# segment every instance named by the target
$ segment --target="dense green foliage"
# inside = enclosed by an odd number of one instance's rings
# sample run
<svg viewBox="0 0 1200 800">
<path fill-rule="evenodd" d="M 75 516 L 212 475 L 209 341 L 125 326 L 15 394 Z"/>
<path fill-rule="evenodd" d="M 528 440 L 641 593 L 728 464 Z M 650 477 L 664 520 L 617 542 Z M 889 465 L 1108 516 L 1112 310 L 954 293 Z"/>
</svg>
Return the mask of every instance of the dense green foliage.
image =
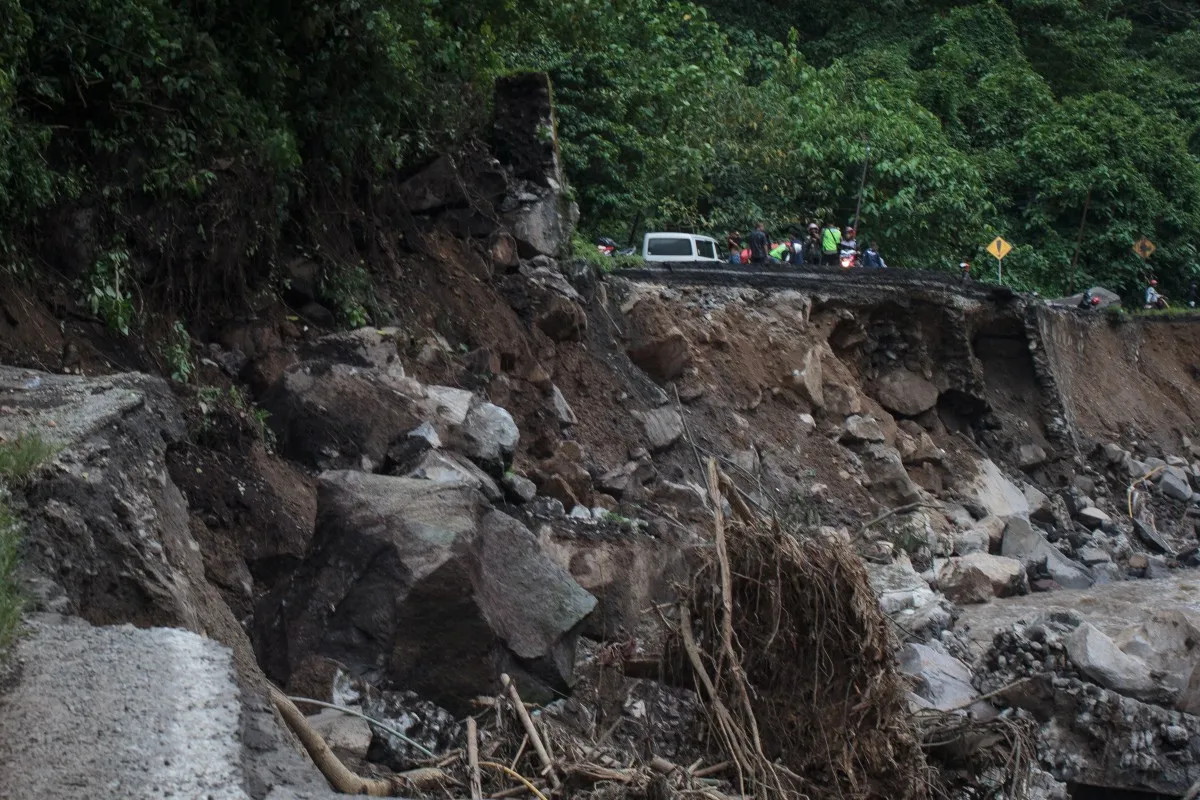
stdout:
<svg viewBox="0 0 1200 800">
<path fill-rule="evenodd" d="M 11 269 L 44 256 L 47 221 L 67 207 L 101 208 L 100 251 L 80 290 L 121 329 L 137 299 L 131 287 L 146 277 L 180 298 L 240 289 L 247 275 L 267 275 L 286 236 L 303 237 L 322 194 L 368 204 L 370 188 L 483 130 L 491 81 L 506 70 L 546 69 L 554 79 L 562 151 L 589 231 L 623 236 L 637 217 L 644 227 L 685 227 L 719 234 L 763 218 L 774 231 L 808 219 L 851 220 L 863 171 L 862 229 L 896 266 L 951 268 L 964 256 L 988 266 L 982 246 L 999 234 L 1016 244 L 1005 271 L 1018 285 L 1054 294 L 1095 281 L 1131 292 L 1149 271 L 1129 249 L 1144 234 L 1160 247 L 1150 263 L 1169 293 L 1180 293 L 1195 272 L 1200 214 L 1200 9 L 1185 0 L 875 0 L 839 6 L 813 0 L 710 0 L 700 5 L 672 0 L 326 0 L 259 4 L 213 0 L 0 0 L 0 116 L 0 255 Z M 1086 207 L 1079 270 L 1069 274 Z"/>
</svg>

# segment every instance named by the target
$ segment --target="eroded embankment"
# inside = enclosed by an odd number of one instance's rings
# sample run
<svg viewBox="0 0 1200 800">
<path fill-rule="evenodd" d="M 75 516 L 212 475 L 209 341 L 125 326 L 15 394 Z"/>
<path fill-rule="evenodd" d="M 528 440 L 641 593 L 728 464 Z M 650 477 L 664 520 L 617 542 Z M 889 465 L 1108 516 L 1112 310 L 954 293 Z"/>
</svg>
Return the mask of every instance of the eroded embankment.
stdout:
<svg viewBox="0 0 1200 800">
<path fill-rule="evenodd" d="M 1118 320 L 1100 315 L 1086 315 L 1043 308 L 1036 312 L 1038 332 L 1071 425 L 1083 439 L 1092 442 L 1150 440 L 1169 448 L 1178 447 L 1181 436 L 1194 436 L 1200 407 L 1200 325 L 1193 321 L 1145 320 Z"/>
</svg>

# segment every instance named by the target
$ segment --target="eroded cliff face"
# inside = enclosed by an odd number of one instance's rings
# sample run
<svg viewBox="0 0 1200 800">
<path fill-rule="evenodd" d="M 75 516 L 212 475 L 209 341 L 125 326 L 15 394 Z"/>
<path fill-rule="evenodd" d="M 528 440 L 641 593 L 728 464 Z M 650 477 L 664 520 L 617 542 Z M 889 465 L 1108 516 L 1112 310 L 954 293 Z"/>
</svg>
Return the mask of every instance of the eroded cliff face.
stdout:
<svg viewBox="0 0 1200 800">
<path fill-rule="evenodd" d="M 802 536 L 853 547 L 866 562 L 871 585 L 900 639 L 924 642 L 942 658 L 972 661 L 955 618 L 962 607 L 1002 608 L 1006 597 L 1070 589 L 1159 575 L 1188 560 L 1197 471 L 1190 450 L 1195 378 L 1188 325 L 1110 323 L 1049 310 L 1018 296 L 954 291 L 917 281 L 858 291 L 851 283 L 802 291 L 630 280 L 540 255 L 497 270 L 475 244 L 437 234 L 397 272 L 420 291 L 392 294 L 395 325 L 333 335 L 299 325 L 279 308 L 213 330 L 197 380 L 223 389 L 191 395 L 141 375 L 92 378 L 13 370 L 5 385 L 3 434 L 54 430 L 63 447 L 22 494 L 31 512 L 28 569 L 39 607 L 78 614 L 98 623 L 167 624 L 203 632 L 236 649 L 245 680 L 261 686 L 264 675 L 297 693 L 326 700 L 355 680 L 354 698 L 404 718 L 417 700 L 371 694 L 412 691 L 462 715 L 475 695 L 495 693 L 500 673 L 514 674 L 533 700 L 575 695 L 592 726 L 602 719 L 633 741 L 645 706 L 695 710 L 693 695 L 638 674 L 604 685 L 613 658 L 654 664 L 665 636 L 662 615 L 711 549 L 713 511 L 704 465 L 714 457 L 744 507 L 786 521 Z M 1026 711 L 1056 737 L 1042 764 L 1057 777 L 1138 786 L 1144 773 L 1061 759 L 1078 703 Z M 682 758 L 696 748 L 685 716 L 651 727 Z M 924 657 L 910 660 L 921 703 L 943 694 Z M 369 758 L 400 769 L 413 755 L 380 739 Z M 996 647 L 958 696 L 969 700 L 998 668 Z M 1094 682 L 1067 658 L 1045 680 Z M 1157 467 L 1163 467 L 1127 498 L 1123 488 Z M 429 742 L 452 741 L 455 728 L 431 729 Z M 1029 608 L 984 623 L 1013 625 Z M 1190 654 L 1161 671 L 1190 672 Z M 1181 762 L 1171 787 L 1192 776 Z"/>
</svg>

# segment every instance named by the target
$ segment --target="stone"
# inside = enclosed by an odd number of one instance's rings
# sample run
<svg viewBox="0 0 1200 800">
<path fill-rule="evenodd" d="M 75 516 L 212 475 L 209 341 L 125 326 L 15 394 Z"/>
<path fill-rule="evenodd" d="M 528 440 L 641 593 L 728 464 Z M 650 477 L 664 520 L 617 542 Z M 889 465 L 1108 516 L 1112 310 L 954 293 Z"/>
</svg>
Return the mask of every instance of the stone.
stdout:
<svg viewBox="0 0 1200 800">
<path fill-rule="evenodd" d="M 797 416 L 797 430 L 801 436 L 808 436 L 815 430 L 816 426 L 815 418 L 810 414 L 804 413 Z"/>
<path fill-rule="evenodd" d="M 1046 462 L 1048 457 L 1044 449 L 1036 444 L 1028 443 L 1021 445 L 1018 449 L 1017 460 L 1019 468 L 1023 470 L 1032 470 L 1042 465 Z"/>
<path fill-rule="evenodd" d="M 508 225 L 517 244 L 519 253 L 525 257 L 533 257 L 539 254 L 550 256 L 557 255 L 565 250 L 578 217 L 578 207 L 564 196 L 552 191 L 502 215 L 502 221 Z"/>
<path fill-rule="evenodd" d="M 918 679 L 913 691 L 933 708 L 942 711 L 948 711 L 966 708 L 979 695 L 972 685 L 972 674 L 970 668 L 957 659 L 926 644 L 911 643 L 904 646 L 899 654 L 898 665 L 900 672 Z"/>
<path fill-rule="evenodd" d="M 986 602 L 993 596 L 1005 597 L 1029 592 L 1025 569 L 1020 562 L 1015 559 L 975 552 L 965 556 L 952 558 L 943 564 L 938 574 L 938 586 L 948 598 L 957 603 Z"/>
<path fill-rule="evenodd" d="M 865 564 L 871 584 L 878 597 L 881 610 L 914 633 L 928 632 L 934 634 L 947 628 L 951 621 L 951 613 L 939 596 L 913 568 L 908 556 L 901 554 L 890 564 Z"/>
<path fill-rule="evenodd" d="M 905 369 L 898 369 L 881 376 L 875 385 L 874 397 L 888 411 L 911 417 L 916 416 L 935 407 L 939 396 L 939 391 L 934 385 L 919 375 Z"/>
<path fill-rule="evenodd" d="M 997 465 L 991 459 L 979 459 L 977 475 L 965 487 L 964 495 L 981 508 L 988 515 L 993 515 L 1003 518 L 1028 515 L 1030 508 L 1024 492 L 1003 474 Z"/>
<path fill-rule="evenodd" d="M 1092 624 L 1085 622 L 1069 635 L 1064 642 L 1068 656 L 1077 667 L 1092 680 L 1104 687 L 1128 696 L 1140 699 L 1151 699 L 1161 694 L 1161 690 L 1151 676 L 1149 668 L 1139 659 L 1122 652 L 1111 639 Z"/>
<path fill-rule="evenodd" d="M 672 327 L 664 334 L 643 339 L 628 349 L 628 355 L 634 363 L 656 381 L 666 383 L 680 378 L 691 362 L 689 341 L 678 327 Z"/>
<path fill-rule="evenodd" d="M 460 165 L 448 156 L 441 156 L 419 172 L 406 180 L 397 187 L 395 197 L 410 213 L 419 214 L 439 210 L 451 206 L 476 202 L 475 196 L 495 198 L 503 195 L 506 184 L 504 174 L 498 167 L 484 166 L 472 169 L 475 165 Z M 467 196 L 467 186 L 471 186 L 472 194 Z"/>
<path fill-rule="evenodd" d="M 669 406 L 665 406 L 651 411 L 642 412 L 636 411 L 632 414 L 641 422 L 647 444 L 652 452 L 660 452 L 669 448 L 683 436 L 684 430 L 683 419 L 679 411 Z"/>
<path fill-rule="evenodd" d="M 1042 534 L 1033 527 L 1029 521 L 1015 516 L 1006 525 L 1001 547 L 1001 556 L 1019 560 L 1027 570 L 1045 570 L 1053 581 L 1064 588 L 1087 589 L 1093 584 L 1094 580 L 1087 568 L 1072 561 L 1048 542 Z"/>
<path fill-rule="evenodd" d="M 553 385 L 551 391 L 551 404 L 556 418 L 561 426 L 568 426 L 577 424 L 578 420 L 573 410 L 563 394 L 557 385 Z"/>
<path fill-rule="evenodd" d="M 1101 449 L 1101 455 L 1106 462 L 1110 465 L 1120 465 L 1129 456 L 1128 452 L 1115 443 L 1107 443 Z"/>
<path fill-rule="evenodd" d="M 1179 467 L 1167 467 L 1162 473 L 1159 486 L 1164 496 L 1179 501 L 1186 502 L 1190 500 L 1193 493 L 1187 473 Z"/>
<path fill-rule="evenodd" d="M 991 541 L 988 530 L 976 527 L 957 533 L 954 538 L 954 554 L 960 556 L 978 552 L 986 552 L 990 549 Z"/>
<path fill-rule="evenodd" d="M 1076 514 L 1076 518 L 1089 530 L 1097 530 L 1107 523 L 1112 519 L 1104 512 L 1092 505 L 1081 510 Z"/>
<path fill-rule="evenodd" d="M 595 484 L 599 489 L 618 498 L 630 497 L 639 493 L 644 485 L 656 478 L 657 472 L 647 455 L 647 459 L 635 459 L 627 462 L 621 467 L 604 473 Z"/>
<path fill-rule="evenodd" d="M 987 532 L 989 544 L 987 548 L 989 552 L 998 552 L 1001 546 L 1005 529 L 1007 524 L 1003 518 L 993 515 L 989 515 L 975 523 L 975 527 Z"/>
<path fill-rule="evenodd" d="M 470 409 L 463 422 L 460 433 L 463 452 L 486 469 L 502 474 L 516 448 L 519 438 L 519 429 L 507 410 L 487 402 L 476 402 Z"/>
<path fill-rule="evenodd" d="M 261 404 L 270 415 L 267 420 L 276 436 L 280 452 L 311 468 L 320 469 L 340 468 L 373 469 L 383 465 L 388 447 L 400 437 L 425 422 L 426 412 L 415 399 L 423 390 L 420 384 L 410 379 L 396 378 L 378 370 L 324 362 L 303 362 L 288 369 L 262 397 Z"/>
<path fill-rule="evenodd" d="M 881 425 L 874 418 L 853 415 L 846 418 L 838 440 L 844 444 L 858 444 L 884 442 L 886 437 Z"/>
<path fill-rule="evenodd" d="M 560 442 L 553 456 L 540 462 L 534 477 L 539 484 L 541 493 L 559 499 L 568 507 L 574 504 L 591 505 L 592 491 L 592 477 L 584 465 L 584 451 L 577 442 L 567 440 Z"/>
<path fill-rule="evenodd" d="M 1090 566 L 1111 562 L 1111 556 L 1104 551 L 1096 547 L 1081 547 L 1077 553 L 1078 557 L 1085 565 Z"/>
<path fill-rule="evenodd" d="M 787 377 L 786 381 L 789 386 L 798 393 L 803 400 L 816 409 L 824 408 L 826 404 L 822 363 L 822 351 L 818 348 L 811 348 L 805 356 L 803 364 L 800 368 L 794 369 Z"/>
<path fill-rule="evenodd" d="M 862 454 L 862 464 L 869 483 L 868 488 L 872 495 L 879 501 L 893 507 L 918 501 L 921 497 L 921 490 L 909 475 L 897 450 L 882 443 L 873 443 L 866 446 Z"/>
<path fill-rule="evenodd" d="M 489 500 L 495 502 L 503 499 L 503 493 L 495 481 L 485 472 L 469 460 L 451 452 L 429 451 L 422 456 L 417 464 L 404 475 L 406 477 L 452 484 L 466 484 L 479 491 Z"/>
<path fill-rule="evenodd" d="M 370 724 L 364 720 L 333 709 L 325 709 L 307 719 L 308 723 L 324 740 L 328 746 L 361 759 L 365 758 L 372 742 L 372 732 Z"/>
<path fill-rule="evenodd" d="M 293 667 L 313 652 L 336 660 L 367 680 L 403 686 L 457 713 L 469 707 L 467 698 L 496 691 L 500 671 L 522 675 L 522 691 L 533 696 L 568 690 L 573 679 L 574 647 L 580 625 L 595 606 L 595 599 L 546 555 L 535 536 L 517 520 L 489 509 L 484 498 L 469 485 L 341 471 L 324 473 L 319 480 L 317 527 L 311 552 L 289 585 L 266 598 L 257 617 L 261 659 L 275 680 L 286 683 Z"/>
<path fill-rule="evenodd" d="M 587 316 L 581 304 L 556 293 L 548 293 L 541 302 L 536 317 L 536 325 L 554 342 L 582 341 L 587 329 Z"/>
<path fill-rule="evenodd" d="M 537 493 L 537 488 L 535 483 L 526 477 L 517 474 L 512 472 L 506 472 L 502 481 L 504 486 L 512 497 L 522 502 L 529 502 L 533 500 Z"/>
<path fill-rule="evenodd" d="M 663 481 L 654 487 L 652 494 L 653 499 L 658 503 L 675 508 L 680 515 L 687 518 L 698 519 L 708 518 L 712 515 L 707 494 L 703 488 L 694 483 L 677 483 L 669 481 Z"/>
<path fill-rule="evenodd" d="M 493 266 L 507 271 L 519 265 L 519 255 L 517 243 L 514 237 L 506 231 L 497 231 L 490 239 L 488 245 L 488 254 L 491 259 Z"/>
<path fill-rule="evenodd" d="M 1169 467 L 1186 468 L 1189 466 L 1186 459 L 1175 455 L 1168 455 L 1165 459 Z"/>
<path fill-rule="evenodd" d="M 1023 490 L 1029 509 L 1029 515 L 1032 520 L 1043 523 L 1049 524 L 1055 521 L 1053 504 L 1049 496 L 1033 485 L 1026 485 Z"/>
</svg>

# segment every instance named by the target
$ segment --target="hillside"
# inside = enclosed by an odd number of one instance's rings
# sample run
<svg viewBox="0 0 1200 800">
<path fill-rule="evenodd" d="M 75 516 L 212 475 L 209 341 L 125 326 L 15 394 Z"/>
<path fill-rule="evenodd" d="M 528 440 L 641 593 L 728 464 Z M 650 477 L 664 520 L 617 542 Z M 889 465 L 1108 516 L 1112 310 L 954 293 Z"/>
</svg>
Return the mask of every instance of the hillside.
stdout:
<svg viewBox="0 0 1200 800">
<path fill-rule="evenodd" d="M 804 0 L 695 5 L 667 0 L 619 0 L 615 3 L 375 0 L 257 8 L 216 0 L 180 6 L 161 0 L 123 0 L 117 4 L 4 0 L 0 15 L 13 22 L 0 35 L 0 242 L 7 274 L 57 272 L 70 278 L 119 329 L 128 326 L 132 306 L 169 305 L 191 313 L 220 295 L 224 301 L 282 280 L 279 267 L 299 250 L 322 260 L 346 320 L 367 312 L 353 290 L 364 239 L 390 186 L 433 158 L 485 133 L 493 78 L 518 68 L 547 69 L 554 81 L 565 166 L 578 194 L 584 231 L 622 237 L 632 228 L 745 229 L 760 217 L 776 230 L 813 217 L 849 221 L 866 164 L 861 226 L 896 266 L 949 268 L 965 257 L 986 261 L 982 246 L 1000 233 L 1017 245 L 1007 271 L 1015 285 L 1049 295 L 1096 282 L 1133 292 L 1146 273 L 1129 246 L 1142 235 L 1159 245 L 1149 267 L 1178 298 L 1196 269 L 1195 237 L 1200 230 L 1198 12 L 1188 3 L 1046 0 L 977 3 L 877 0 L 842 9 Z M 1077 240 L 1081 242 L 1077 275 L 1069 274 Z"/>
</svg>

